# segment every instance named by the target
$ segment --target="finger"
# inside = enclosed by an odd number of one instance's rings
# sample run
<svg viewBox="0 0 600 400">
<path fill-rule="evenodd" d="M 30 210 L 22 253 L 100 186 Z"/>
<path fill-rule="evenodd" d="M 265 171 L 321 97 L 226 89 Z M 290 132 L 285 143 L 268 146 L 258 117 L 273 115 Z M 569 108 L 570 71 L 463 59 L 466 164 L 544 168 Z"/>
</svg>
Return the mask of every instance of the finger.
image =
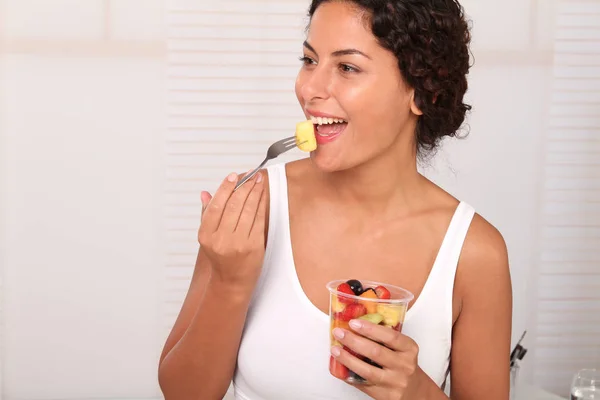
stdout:
<svg viewBox="0 0 600 400">
<path fill-rule="evenodd" d="M 371 360 L 382 367 L 393 368 L 397 363 L 397 354 L 392 350 L 374 341 L 351 332 L 340 328 L 335 328 L 332 332 L 336 339 L 345 346 L 356 353 Z"/>
<path fill-rule="evenodd" d="M 267 202 L 268 204 L 267 195 L 267 189 L 264 183 L 264 177 L 262 182 L 263 188 L 261 195 L 257 212 L 250 232 L 250 236 L 254 236 L 259 238 L 264 241 L 266 216 L 267 212 Z"/>
<path fill-rule="evenodd" d="M 256 181 L 245 202 L 235 231 L 246 238 L 250 235 L 251 230 L 257 215 L 258 208 L 259 208 L 263 190 L 264 190 L 264 183 L 262 174 L 259 171 L 254 178 Z"/>
<path fill-rule="evenodd" d="M 403 352 L 413 351 L 416 344 L 413 340 L 397 331 L 386 326 L 377 325 L 365 320 L 353 320 L 349 324 L 351 329 L 359 334 L 372 340 L 383 344 L 393 350 Z"/>
<path fill-rule="evenodd" d="M 387 394 L 388 389 L 384 388 L 383 389 L 377 386 L 371 384 L 370 385 L 368 381 L 366 384 L 352 384 L 352 386 L 364 393 L 368 395 L 369 397 L 374 399 L 378 398 L 382 391 L 383 390 L 385 391 L 384 394 Z"/>
<path fill-rule="evenodd" d="M 208 203 L 204 212 L 203 219 L 202 221 L 205 229 L 209 232 L 215 232 L 219 227 L 222 217 L 224 209 L 232 193 L 238 178 L 237 174 L 232 173 L 223 181 L 213 197 Z"/>
<path fill-rule="evenodd" d="M 212 195 L 208 192 L 205 191 L 201 192 L 201 202 L 202 206 L 201 213 L 201 222 L 202 222 L 204 214 L 205 211 L 212 198 Z"/>
<path fill-rule="evenodd" d="M 386 370 L 370 365 L 356 357 L 341 347 L 335 346 L 331 348 L 331 353 L 335 358 L 335 359 L 347 367 L 347 368 L 366 380 L 369 384 L 379 385 L 385 382 Z"/>
<path fill-rule="evenodd" d="M 239 220 L 245 203 L 249 194 L 255 185 L 256 181 L 255 176 L 246 182 L 241 186 L 230 196 L 224 209 L 219 229 L 225 232 L 234 232 Z"/>
</svg>

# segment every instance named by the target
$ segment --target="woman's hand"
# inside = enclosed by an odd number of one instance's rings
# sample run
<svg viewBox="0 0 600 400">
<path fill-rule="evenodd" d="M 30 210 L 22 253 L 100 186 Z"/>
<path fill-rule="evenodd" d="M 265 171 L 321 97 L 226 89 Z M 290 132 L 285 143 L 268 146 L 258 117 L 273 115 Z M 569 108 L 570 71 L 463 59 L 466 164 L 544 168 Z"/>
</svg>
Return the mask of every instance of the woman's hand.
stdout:
<svg viewBox="0 0 600 400">
<path fill-rule="evenodd" d="M 371 360 L 383 368 L 368 364 L 339 346 L 332 347 L 331 352 L 336 360 L 363 378 L 367 380 L 366 384 L 358 384 L 354 386 L 368 395 L 379 400 L 399 400 L 403 399 L 416 400 L 426 398 L 426 379 L 429 379 L 418 366 L 418 356 L 419 350 L 417 344 L 410 338 L 393 329 L 361 320 L 352 320 L 349 325 L 356 333 L 339 328 L 334 328 L 333 333 L 337 340 L 346 348 Z"/>
<path fill-rule="evenodd" d="M 217 279 L 222 283 L 236 287 L 252 290 L 259 276 L 265 252 L 266 192 L 261 171 L 234 192 L 235 186 L 238 181 L 238 175 L 234 173 L 228 176 L 222 183 L 213 197 L 208 192 L 203 192 L 201 196 L 202 204 L 202 215 L 198 238 L 200 244 L 211 264 L 212 270 L 211 279 Z"/>
</svg>

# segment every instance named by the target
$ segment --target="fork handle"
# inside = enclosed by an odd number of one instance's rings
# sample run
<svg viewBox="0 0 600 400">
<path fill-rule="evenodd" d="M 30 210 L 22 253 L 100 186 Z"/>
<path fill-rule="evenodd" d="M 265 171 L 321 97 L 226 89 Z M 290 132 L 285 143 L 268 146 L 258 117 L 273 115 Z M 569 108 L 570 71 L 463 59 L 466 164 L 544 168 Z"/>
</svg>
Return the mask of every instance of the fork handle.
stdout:
<svg viewBox="0 0 600 400">
<path fill-rule="evenodd" d="M 246 182 L 250 179 L 267 163 L 268 159 L 267 157 L 258 167 L 251 172 L 245 175 L 236 185 L 234 189 L 234 192 Z"/>
</svg>

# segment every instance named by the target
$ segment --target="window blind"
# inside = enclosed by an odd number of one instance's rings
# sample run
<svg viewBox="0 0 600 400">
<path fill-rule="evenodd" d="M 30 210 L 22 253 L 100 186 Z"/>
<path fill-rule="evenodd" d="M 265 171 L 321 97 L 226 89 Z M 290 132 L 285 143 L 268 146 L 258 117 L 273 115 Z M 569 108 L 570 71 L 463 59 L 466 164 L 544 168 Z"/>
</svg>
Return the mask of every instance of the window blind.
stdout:
<svg viewBox="0 0 600 400">
<path fill-rule="evenodd" d="M 548 119 L 544 166 L 543 204 L 541 208 L 541 243 L 534 364 L 534 377 L 535 383 L 559 395 L 568 396 L 572 376 L 581 368 L 600 368 L 600 56 L 600 1 L 559 1 L 556 31 L 552 97 Z"/>
<path fill-rule="evenodd" d="M 294 95 L 294 82 L 300 63 L 308 3 L 304 0 L 295 1 L 223 0 L 216 2 L 200 2 L 192 0 L 171 0 L 167 7 L 168 35 L 168 108 L 166 192 L 166 223 L 167 247 L 165 275 L 165 303 L 163 313 L 165 336 L 172 327 L 188 288 L 198 248 L 197 238 L 200 210 L 200 191 L 205 190 L 214 191 L 227 174 L 233 171 L 241 173 L 257 166 L 264 158 L 270 144 L 280 139 L 294 134 L 295 124 L 305 118 Z M 295 148 L 272 162 L 283 162 L 303 157 L 306 155 Z"/>
</svg>

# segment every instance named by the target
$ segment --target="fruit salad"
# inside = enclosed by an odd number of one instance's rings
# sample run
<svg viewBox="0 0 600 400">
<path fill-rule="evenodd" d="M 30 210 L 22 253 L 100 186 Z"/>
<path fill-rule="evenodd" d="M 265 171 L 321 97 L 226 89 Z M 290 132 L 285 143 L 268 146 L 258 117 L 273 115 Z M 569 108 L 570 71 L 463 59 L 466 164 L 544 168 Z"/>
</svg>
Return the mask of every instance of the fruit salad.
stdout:
<svg viewBox="0 0 600 400">
<path fill-rule="evenodd" d="M 301 150 L 306 152 L 310 152 L 316 150 L 317 144 L 315 134 L 314 125 L 311 120 L 307 120 L 297 124 L 295 133 L 296 143 L 297 147 Z"/>
<path fill-rule="evenodd" d="M 368 358 L 354 352 L 337 341 L 332 333 L 333 329 L 340 328 L 352 331 L 348 322 L 353 319 L 361 319 L 396 330 L 401 331 L 408 305 L 413 298 L 411 293 L 399 287 L 368 281 L 360 281 L 356 279 L 351 279 L 344 281 L 331 281 L 327 286 L 330 292 L 330 340 L 331 346 L 340 346 L 356 357 L 376 367 L 382 368 Z M 358 375 L 330 356 L 329 370 L 332 375 L 353 384 L 360 383 L 365 383 L 365 379 Z"/>
</svg>

